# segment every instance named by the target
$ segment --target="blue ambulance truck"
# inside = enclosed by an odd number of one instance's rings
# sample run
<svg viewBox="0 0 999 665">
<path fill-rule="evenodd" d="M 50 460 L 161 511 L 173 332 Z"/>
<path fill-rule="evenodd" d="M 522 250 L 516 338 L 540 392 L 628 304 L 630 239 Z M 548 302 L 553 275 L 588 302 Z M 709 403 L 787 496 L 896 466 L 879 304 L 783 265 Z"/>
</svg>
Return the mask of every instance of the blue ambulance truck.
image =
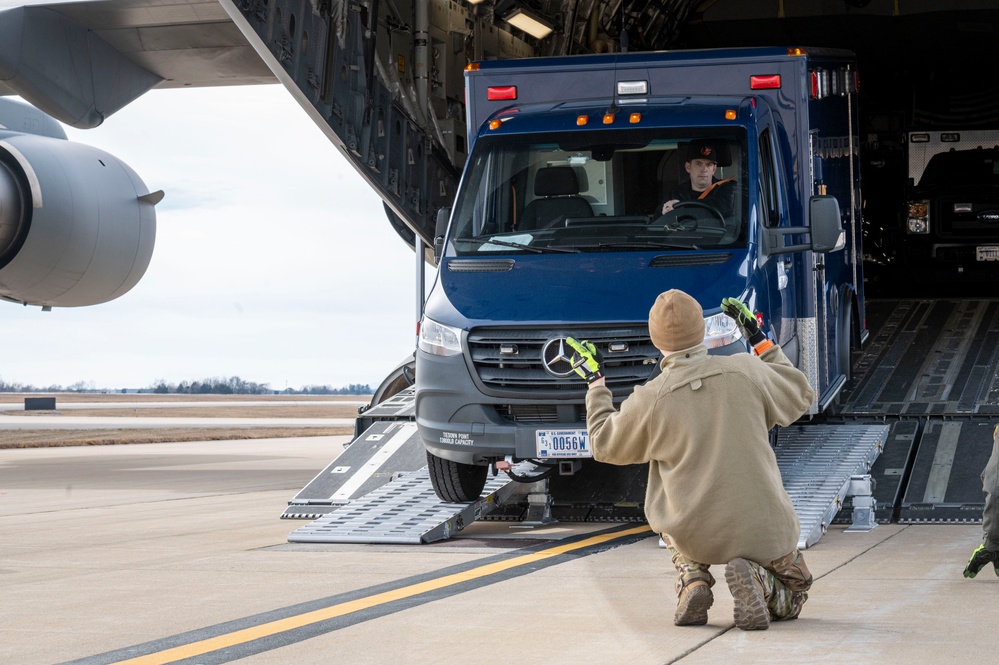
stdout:
<svg viewBox="0 0 999 665">
<path fill-rule="evenodd" d="M 606 379 L 618 402 L 657 372 L 660 354 L 650 342 L 646 317 L 657 295 L 674 287 L 693 295 L 704 309 L 707 346 L 713 354 L 744 353 L 748 347 L 719 305 L 725 296 L 739 297 L 761 316 L 764 330 L 809 378 L 817 394 L 809 414 L 825 412 L 849 378 L 851 351 L 866 340 L 862 269 L 856 63 L 850 52 L 825 49 L 757 48 L 582 56 L 473 63 L 466 70 L 467 120 L 475 133 L 453 208 L 437 216 L 438 275 L 425 304 L 416 354 L 416 419 L 436 493 L 443 501 L 470 502 L 481 494 L 490 465 L 502 460 L 530 460 L 571 470 L 591 456 L 585 421 L 585 382 L 572 371 L 565 337 L 591 340 L 603 354 Z M 727 196 L 683 200 L 663 215 L 664 203 L 689 181 L 688 164 L 706 149 L 716 164 L 713 179 Z"/>
</svg>

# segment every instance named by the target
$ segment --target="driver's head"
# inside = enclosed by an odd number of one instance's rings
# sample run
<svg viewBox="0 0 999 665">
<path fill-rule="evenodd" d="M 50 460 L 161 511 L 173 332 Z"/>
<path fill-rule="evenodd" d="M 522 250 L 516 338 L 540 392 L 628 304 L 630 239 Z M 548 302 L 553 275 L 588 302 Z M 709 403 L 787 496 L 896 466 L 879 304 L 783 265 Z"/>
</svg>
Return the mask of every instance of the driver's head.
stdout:
<svg viewBox="0 0 999 665">
<path fill-rule="evenodd" d="M 691 141 L 687 147 L 687 159 L 685 163 L 685 169 L 690 176 L 692 189 L 696 191 L 703 191 L 711 185 L 718 164 L 716 147 L 708 141 Z"/>
</svg>

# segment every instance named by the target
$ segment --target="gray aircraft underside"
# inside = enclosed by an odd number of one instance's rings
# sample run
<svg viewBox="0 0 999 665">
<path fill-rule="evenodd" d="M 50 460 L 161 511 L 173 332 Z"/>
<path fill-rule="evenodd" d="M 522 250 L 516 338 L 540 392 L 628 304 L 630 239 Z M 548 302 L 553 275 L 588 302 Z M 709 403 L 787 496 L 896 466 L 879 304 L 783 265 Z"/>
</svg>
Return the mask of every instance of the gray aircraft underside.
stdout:
<svg viewBox="0 0 999 665">
<path fill-rule="evenodd" d="M 93 128 L 149 89 L 281 82 L 384 201 L 390 222 L 410 245 L 418 238 L 432 246 L 435 211 L 451 204 L 473 129 L 465 126 L 463 69 L 474 60 L 702 46 L 821 41 L 824 46 L 851 39 L 895 47 L 907 34 L 887 39 L 886 27 L 904 22 L 915 43 L 907 54 L 928 52 L 919 31 L 938 29 L 940 19 L 932 3 L 896 3 L 889 0 L 784 0 L 780 3 L 731 0 L 372 0 L 82 0 L 74 2 L 0 0 L 0 95 L 18 95 L 53 118 L 76 128 Z M 15 139 L 0 139 L 0 250 L 0 298 L 50 306 L 96 304 L 126 292 L 140 278 L 152 249 L 155 199 L 133 172 L 109 155 L 130 176 L 96 188 L 122 204 L 118 215 L 91 222 L 89 235 L 68 221 L 40 230 L 49 201 L 32 200 L 23 164 L 32 162 L 33 148 L 27 148 L 20 163 L 7 148 Z M 92 187 L 100 173 L 90 157 L 73 163 L 64 137 L 40 136 L 64 154 L 65 167 Z M 946 10 L 965 22 L 999 11 L 996 2 L 958 0 Z M 28 270 L 29 263 L 50 261 L 55 249 L 79 245 L 105 249 L 67 258 L 67 264 Z M 96 287 L 87 284 L 87 271 L 104 274 L 101 262 L 108 262 L 116 276 Z M 81 202 L 70 197 L 62 211 L 46 211 L 66 215 Z M 23 127 L 13 133 L 23 137 L 33 132 Z M 20 196 L 19 210 L 7 198 Z"/>
</svg>

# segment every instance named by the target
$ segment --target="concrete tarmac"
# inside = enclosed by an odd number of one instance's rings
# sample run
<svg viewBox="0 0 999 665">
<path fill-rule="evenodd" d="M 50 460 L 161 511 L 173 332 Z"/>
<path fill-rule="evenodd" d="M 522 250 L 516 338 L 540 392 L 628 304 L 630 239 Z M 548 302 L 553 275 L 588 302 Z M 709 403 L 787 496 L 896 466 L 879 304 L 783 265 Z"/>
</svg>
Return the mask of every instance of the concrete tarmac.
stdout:
<svg viewBox="0 0 999 665">
<path fill-rule="evenodd" d="M 287 535 L 303 523 L 278 519 L 288 500 L 335 456 L 348 436 L 0 451 L 0 664 L 43 665 L 58 663 L 244 663 L 250 665 L 572 663 L 702 664 L 731 663 L 986 663 L 995 657 L 999 580 L 990 567 L 972 581 L 960 574 L 981 533 L 979 525 L 883 525 L 867 533 L 848 533 L 836 526 L 804 554 L 816 580 L 800 619 L 745 633 L 732 626 L 732 602 L 721 567 L 716 567 L 715 603 L 705 627 L 673 627 L 674 573 L 667 554 L 649 532 L 622 537 L 615 529 L 641 530 L 641 525 L 563 524 L 528 531 L 503 522 L 476 522 L 450 541 L 422 546 L 288 544 Z"/>
</svg>

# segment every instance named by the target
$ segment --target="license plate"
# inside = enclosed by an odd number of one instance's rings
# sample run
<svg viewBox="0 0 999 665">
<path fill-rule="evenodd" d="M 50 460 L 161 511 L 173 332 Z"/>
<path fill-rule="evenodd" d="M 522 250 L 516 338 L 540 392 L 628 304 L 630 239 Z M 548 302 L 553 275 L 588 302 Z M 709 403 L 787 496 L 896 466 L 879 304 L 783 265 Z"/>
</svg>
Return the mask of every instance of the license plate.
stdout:
<svg viewBox="0 0 999 665">
<path fill-rule="evenodd" d="M 977 261 L 999 261 L 999 246 L 977 246 Z"/>
<path fill-rule="evenodd" d="M 536 430 L 536 437 L 538 458 L 592 458 L 587 429 L 577 430 Z"/>
</svg>

